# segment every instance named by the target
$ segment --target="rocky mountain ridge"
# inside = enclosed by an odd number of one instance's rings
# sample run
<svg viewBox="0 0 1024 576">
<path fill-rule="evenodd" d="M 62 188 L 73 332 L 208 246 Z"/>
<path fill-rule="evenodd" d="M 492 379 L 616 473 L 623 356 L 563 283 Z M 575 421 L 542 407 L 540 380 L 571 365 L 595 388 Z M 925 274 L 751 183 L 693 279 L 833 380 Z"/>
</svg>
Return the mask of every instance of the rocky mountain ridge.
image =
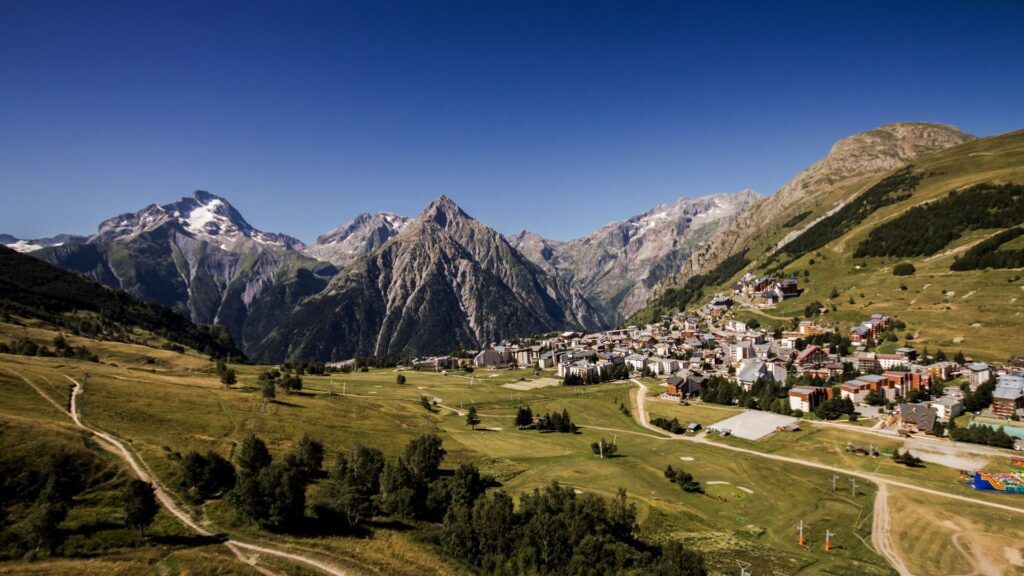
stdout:
<svg viewBox="0 0 1024 576">
<path fill-rule="evenodd" d="M 650 292 L 655 297 L 669 288 L 681 286 L 691 277 L 708 272 L 729 256 L 746 250 L 754 258 L 757 252 L 779 246 L 794 239 L 831 211 L 838 210 L 849 197 L 846 193 L 891 170 L 902 167 L 919 158 L 971 141 L 974 137 L 953 126 L 933 123 L 893 123 L 865 132 L 846 137 L 836 142 L 825 156 L 798 174 L 774 194 L 751 206 L 728 226 L 714 234 L 704 246 L 683 263 L 678 273 L 667 278 Z M 805 215 L 803 220 L 793 223 L 794 216 Z"/>
<path fill-rule="evenodd" d="M 448 198 L 442 195 L 379 249 L 345 269 L 321 293 L 300 303 L 293 314 L 272 331 L 265 342 L 254 350 L 258 357 L 273 357 L 277 351 L 283 351 L 282 358 L 308 358 L 329 359 L 363 355 L 444 353 L 459 347 L 474 348 L 503 338 L 564 329 L 598 329 L 605 324 L 601 317 L 580 294 L 521 255 L 502 235 L 472 218 Z"/>
<path fill-rule="evenodd" d="M 408 225 L 412 219 L 387 212 L 378 212 L 374 214 L 364 213 L 360 214 L 347 223 L 318 237 L 315 243 L 304 248 L 303 252 L 309 256 L 319 260 L 343 267 L 367 255 L 396 235 Z"/>
<path fill-rule="evenodd" d="M 557 274 L 562 280 L 578 289 L 613 323 L 617 323 L 645 305 L 652 289 L 664 279 L 676 273 L 686 260 L 722 227 L 727 226 L 742 212 L 760 200 L 760 196 L 748 189 L 732 194 L 719 194 L 695 198 L 680 198 L 672 204 L 661 204 L 642 214 L 607 224 L 590 235 L 567 242 L 551 241 L 526 230 L 509 238 L 513 246 L 550 273 Z"/>
</svg>

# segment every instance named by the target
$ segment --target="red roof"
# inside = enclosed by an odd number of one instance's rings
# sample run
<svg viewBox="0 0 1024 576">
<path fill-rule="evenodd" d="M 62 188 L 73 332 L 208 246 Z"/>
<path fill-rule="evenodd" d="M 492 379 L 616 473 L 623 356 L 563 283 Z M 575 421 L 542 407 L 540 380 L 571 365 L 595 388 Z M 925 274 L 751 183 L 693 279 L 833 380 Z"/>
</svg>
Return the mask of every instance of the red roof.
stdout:
<svg viewBox="0 0 1024 576">
<path fill-rule="evenodd" d="M 817 351 L 820 350 L 820 347 L 816 345 L 809 345 L 797 358 L 797 363 L 801 363 L 808 358 Z"/>
</svg>

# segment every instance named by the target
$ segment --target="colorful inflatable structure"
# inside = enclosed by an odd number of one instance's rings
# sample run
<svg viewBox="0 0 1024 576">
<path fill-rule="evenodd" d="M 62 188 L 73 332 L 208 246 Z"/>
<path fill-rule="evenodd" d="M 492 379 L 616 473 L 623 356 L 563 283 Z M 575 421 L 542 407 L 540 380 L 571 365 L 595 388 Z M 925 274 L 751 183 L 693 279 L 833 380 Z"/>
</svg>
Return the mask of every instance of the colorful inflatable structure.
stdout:
<svg viewBox="0 0 1024 576">
<path fill-rule="evenodd" d="M 980 491 L 991 491 L 1016 494 L 1024 494 L 1024 473 L 1020 472 L 998 473 L 991 473 L 976 471 L 972 474 L 964 472 L 960 473 L 968 486 Z"/>
</svg>

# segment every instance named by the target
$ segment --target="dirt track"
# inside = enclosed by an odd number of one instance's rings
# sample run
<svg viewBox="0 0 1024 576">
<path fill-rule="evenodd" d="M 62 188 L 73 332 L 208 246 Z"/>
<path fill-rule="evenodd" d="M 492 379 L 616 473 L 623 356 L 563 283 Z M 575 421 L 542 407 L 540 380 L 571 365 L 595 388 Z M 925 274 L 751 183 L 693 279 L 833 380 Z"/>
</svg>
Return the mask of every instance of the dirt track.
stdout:
<svg viewBox="0 0 1024 576">
<path fill-rule="evenodd" d="M 92 434 L 99 440 L 99 444 L 125 461 L 138 478 L 153 485 L 157 499 L 162 506 L 183 525 L 199 535 L 209 537 L 215 535 L 196 523 L 174 500 L 169 493 L 150 472 L 144 462 L 130 451 L 122 441 L 113 435 L 102 431 L 84 423 L 78 407 L 78 399 L 84 392 L 83 385 L 69 376 L 65 376 L 73 385 L 70 401 L 70 411 L 63 408 L 53 398 L 22 374 L 4 367 L 4 370 L 14 374 L 49 403 L 71 418 L 75 425 Z M 266 576 L 277 576 L 277 572 L 256 565 L 256 556 L 246 557 L 243 551 L 275 557 L 302 564 L 331 576 L 354 576 L 353 573 L 345 571 L 315 558 L 282 550 L 268 546 L 229 538 L 223 542 L 239 560 Z"/>
</svg>

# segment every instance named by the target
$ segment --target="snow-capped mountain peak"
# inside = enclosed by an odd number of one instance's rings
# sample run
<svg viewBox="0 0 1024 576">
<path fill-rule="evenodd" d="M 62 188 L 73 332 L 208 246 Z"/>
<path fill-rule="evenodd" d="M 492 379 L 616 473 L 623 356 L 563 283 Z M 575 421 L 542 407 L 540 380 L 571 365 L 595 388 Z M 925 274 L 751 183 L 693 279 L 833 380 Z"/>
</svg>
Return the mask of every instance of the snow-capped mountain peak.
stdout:
<svg viewBox="0 0 1024 576">
<path fill-rule="evenodd" d="M 176 202 L 164 205 L 154 204 L 138 212 L 119 215 L 100 224 L 98 233 L 89 240 L 105 242 L 132 237 L 167 226 L 171 226 L 190 236 L 215 243 L 226 249 L 243 239 L 248 238 L 260 244 L 279 249 L 302 248 L 302 243 L 296 239 L 282 234 L 263 232 L 252 227 L 238 211 L 225 199 L 205 191 L 200 190 Z"/>
</svg>

